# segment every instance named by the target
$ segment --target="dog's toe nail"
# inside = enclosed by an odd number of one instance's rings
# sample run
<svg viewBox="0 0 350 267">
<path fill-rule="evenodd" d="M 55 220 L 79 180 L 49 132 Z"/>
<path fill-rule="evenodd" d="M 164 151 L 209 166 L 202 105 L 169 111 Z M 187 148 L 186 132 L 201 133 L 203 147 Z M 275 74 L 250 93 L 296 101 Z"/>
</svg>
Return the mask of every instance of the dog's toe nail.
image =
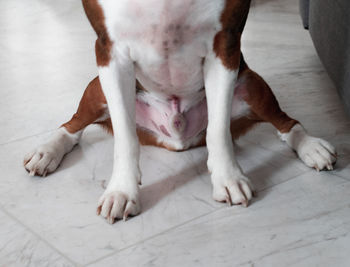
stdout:
<svg viewBox="0 0 350 267">
<path fill-rule="evenodd" d="M 226 199 L 226 203 L 230 206 L 232 206 L 233 205 L 231 201 L 230 197 L 227 197 Z"/>
<path fill-rule="evenodd" d="M 126 222 L 128 217 L 125 213 L 123 216 L 123 221 Z"/>
<path fill-rule="evenodd" d="M 96 214 L 98 215 L 102 214 L 101 213 L 102 206 L 99 206 L 96 211 Z"/>
<path fill-rule="evenodd" d="M 110 224 L 114 224 L 115 220 L 116 219 L 110 216 L 107 218 L 108 223 Z"/>
<path fill-rule="evenodd" d="M 225 187 L 226 192 L 226 196 L 225 200 L 228 205 L 231 206 L 233 205 L 230 193 L 227 187 Z"/>
</svg>

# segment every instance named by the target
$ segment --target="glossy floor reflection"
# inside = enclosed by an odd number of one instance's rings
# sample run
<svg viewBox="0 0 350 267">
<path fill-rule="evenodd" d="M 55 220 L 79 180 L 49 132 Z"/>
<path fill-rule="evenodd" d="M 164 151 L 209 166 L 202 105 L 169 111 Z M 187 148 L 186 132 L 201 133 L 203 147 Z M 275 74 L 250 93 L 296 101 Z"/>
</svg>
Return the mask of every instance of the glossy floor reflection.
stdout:
<svg viewBox="0 0 350 267">
<path fill-rule="evenodd" d="M 0 266 L 236 266 L 350 266 L 348 255 L 350 211 L 350 125 L 335 89 L 319 61 L 308 33 L 302 28 L 296 0 L 254 0 L 243 40 L 243 47 L 247 63 L 269 82 L 284 109 L 292 116 L 300 120 L 311 134 L 328 139 L 338 148 L 339 158 L 335 171 L 318 173 L 304 166 L 296 157 L 277 137 L 274 129 L 269 125 L 261 125 L 237 142 L 236 147 L 239 162 L 260 193 L 249 208 L 229 207 L 212 200 L 210 179 L 206 167 L 206 148 L 200 148 L 181 153 L 175 153 L 152 147 L 142 147 L 141 166 L 143 174 L 143 185 L 141 191 L 143 213 L 127 222 L 119 222 L 111 226 L 95 215 L 96 204 L 111 173 L 113 139 L 97 127 L 91 127 L 84 133 L 81 144 L 67 156 L 57 172 L 44 179 L 29 177 L 22 166 L 22 159 L 25 153 L 48 138 L 51 132 L 72 115 L 88 82 L 97 74 L 94 56 L 94 34 L 85 16 L 80 1 L 6 0 L 0 2 L 0 45 L 2 49 L 0 56 L 0 127 Z"/>
</svg>

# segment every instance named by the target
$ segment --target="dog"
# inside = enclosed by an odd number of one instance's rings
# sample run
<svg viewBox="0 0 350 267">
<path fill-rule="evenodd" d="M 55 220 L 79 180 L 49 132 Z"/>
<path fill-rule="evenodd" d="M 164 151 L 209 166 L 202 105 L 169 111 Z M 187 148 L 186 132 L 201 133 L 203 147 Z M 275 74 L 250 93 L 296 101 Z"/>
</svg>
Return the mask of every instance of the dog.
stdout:
<svg viewBox="0 0 350 267">
<path fill-rule="evenodd" d="M 77 111 L 72 118 L 58 129 L 48 142 L 40 146 L 25 157 L 24 166 L 31 176 L 45 176 L 57 168 L 65 155 L 78 143 L 84 129 L 91 124 L 99 124 L 113 134 L 115 142 L 113 171 L 108 185 L 98 203 L 97 214 L 103 216 L 110 223 L 140 214 L 139 186 L 141 182 L 141 173 L 139 167 L 139 144 L 158 146 L 174 151 L 179 151 L 206 145 L 208 150 L 208 169 L 211 175 L 214 200 L 226 203 L 247 206 L 254 195 L 254 189 L 249 179 L 245 176 L 235 158 L 233 140 L 243 135 L 259 122 L 269 122 L 277 129 L 280 136 L 306 165 L 317 170 L 332 170 L 336 159 L 336 149 L 326 141 L 309 135 L 300 123 L 282 111 L 271 89 L 263 79 L 248 67 L 241 51 L 241 37 L 249 12 L 250 0 L 104 0 L 82 0 L 83 7 L 90 22 L 97 35 L 95 50 L 99 76 L 90 82 L 83 95 Z"/>
</svg>

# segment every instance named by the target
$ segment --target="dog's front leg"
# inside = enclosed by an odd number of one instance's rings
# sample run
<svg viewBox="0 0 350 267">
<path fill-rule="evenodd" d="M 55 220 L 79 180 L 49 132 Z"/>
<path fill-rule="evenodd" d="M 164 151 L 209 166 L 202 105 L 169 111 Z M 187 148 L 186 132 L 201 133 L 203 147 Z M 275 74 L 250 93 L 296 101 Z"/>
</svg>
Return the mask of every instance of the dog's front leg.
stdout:
<svg viewBox="0 0 350 267">
<path fill-rule="evenodd" d="M 99 74 L 103 91 L 106 97 L 112 122 L 114 135 L 114 164 L 111 178 L 106 190 L 99 201 L 97 213 L 100 214 L 107 219 L 109 223 L 113 223 L 117 219 L 125 219 L 130 215 L 137 215 L 141 211 L 139 200 L 139 185 L 141 176 L 139 168 L 139 145 L 136 132 L 135 115 L 135 97 L 136 93 L 134 67 L 133 62 L 126 56 L 117 55 L 111 60 L 107 66 L 99 67 Z"/>
<path fill-rule="evenodd" d="M 231 70 L 224 66 L 220 58 L 211 53 L 206 57 L 204 70 L 206 94 L 208 106 L 208 122 L 207 135 L 208 159 L 208 168 L 211 173 L 211 178 L 213 186 L 213 198 L 218 201 L 225 201 L 230 204 L 240 204 L 247 206 L 249 201 L 252 197 L 252 186 L 248 178 L 243 175 L 242 171 L 235 158 L 232 139 L 230 129 L 230 125 L 232 105 L 234 89 L 238 74 L 238 68 L 235 70 Z"/>
</svg>

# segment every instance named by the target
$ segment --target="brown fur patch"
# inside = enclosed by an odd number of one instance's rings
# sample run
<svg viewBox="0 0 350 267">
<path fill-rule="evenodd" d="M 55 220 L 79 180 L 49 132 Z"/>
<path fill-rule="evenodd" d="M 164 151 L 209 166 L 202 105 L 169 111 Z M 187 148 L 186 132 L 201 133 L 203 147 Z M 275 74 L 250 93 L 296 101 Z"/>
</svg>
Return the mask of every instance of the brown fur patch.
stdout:
<svg viewBox="0 0 350 267">
<path fill-rule="evenodd" d="M 146 130 L 138 128 L 137 129 L 137 133 L 139 140 L 140 144 L 146 146 L 154 146 L 161 147 L 167 149 L 171 151 L 176 151 L 176 149 L 161 142 L 158 142 L 156 136 L 155 136 L 150 132 Z"/>
<path fill-rule="evenodd" d="M 62 125 L 62 126 L 66 128 L 69 133 L 75 133 L 83 129 L 90 124 L 94 123 L 98 119 L 103 116 L 105 112 L 105 108 L 102 106 L 107 103 L 105 97 L 102 91 L 101 85 L 98 77 L 90 82 L 85 91 L 79 105 L 77 112 L 75 113 L 70 121 Z"/>
<path fill-rule="evenodd" d="M 90 22 L 98 37 L 95 44 L 96 61 L 98 66 L 107 66 L 111 59 L 111 51 L 113 43 L 108 35 L 107 30 L 105 24 L 105 19 L 103 11 L 97 0 L 82 0 L 83 5 L 87 16 Z"/>
<path fill-rule="evenodd" d="M 243 31 L 245 25 L 249 10 L 250 4 L 250 0 L 226 0 L 225 7 L 221 16 L 222 30 L 215 35 L 213 47 L 216 54 L 221 60 L 224 66 L 230 70 L 234 70 L 238 69 L 240 60 L 240 43 L 241 35 Z"/>
<path fill-rule="evenodd" d="M 262 122 L 258 120 L 254 120 L 248 117 L 242 117 L 232 120 L 231 119 L 230 132 L 231 130 L 232 139 L 237 139 L 245 134 L 254 127 L 257 123 Z"/>
<path fill-rule="evenodd" d="M 268 84 L 256 73 L 250 69 L 245 62 L 243 56 L 241 58 L 241 69 L 237 81 L 240 85 L 244 87 L 243 89 L 246 93 L 243 98 L 247 103 L 249 105 L 253 115 L 250 117 L 254 120 L 259 121 L 263 121 L 272 123 L 280 132 L 284 133 L 289 132 L 294 125 L 299 122 L 289 117 L 286 113 L 282 111 L 279 105 L 277 100 Z"/>
<path fill-rule="evenodd" d="M 146 91 L 147 92 L 146 88 L 144 88 L 142 84 L 136 79 L 136 88 L 137 92 L 142 91 Z"/>
</svg>

